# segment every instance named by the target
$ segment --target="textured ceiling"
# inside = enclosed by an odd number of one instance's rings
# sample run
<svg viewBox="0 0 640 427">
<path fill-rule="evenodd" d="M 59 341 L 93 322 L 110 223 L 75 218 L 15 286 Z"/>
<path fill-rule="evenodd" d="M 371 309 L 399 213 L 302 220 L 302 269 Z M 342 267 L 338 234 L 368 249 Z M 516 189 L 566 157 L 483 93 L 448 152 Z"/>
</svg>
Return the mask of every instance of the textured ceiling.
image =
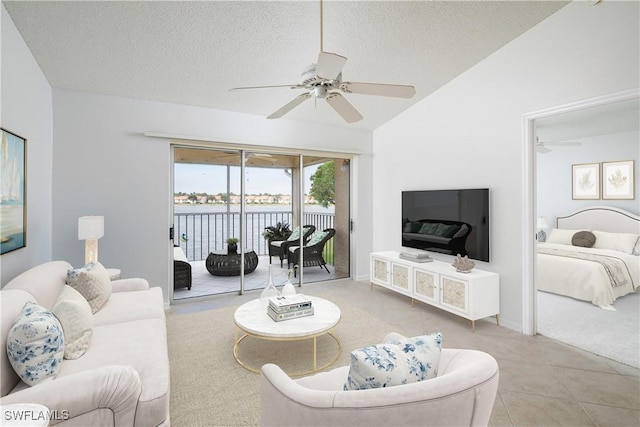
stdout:
<svg viewBox="0 0 640 427">
<path fill-rule="evenodd" d="M 320 5 L 315 1 L 112 2 L 2 1 L 52 86 L 97 93 L 213 108 L 267 116 L 302 92 L 284 88 L 228 92 L 231 87 L 298 83 L 302 69 L 315 61 L 320 50 Z M 286 115 L 284 119 L 295 119 L 367 129 L 374 129 L 437 89 L 567 4 L 563 1 L 405 1 L 328 1 L 324 3 L 324 50 L 345 56 L 349 59 L 343 70 L 343 80 L 350 81 L 415 85 L 417 94 L 410 100 L 351 94 L 346 97 L 365 116 L 362 121 L 348 125 L 322 100 L 309 100 Z"/>
</svg>

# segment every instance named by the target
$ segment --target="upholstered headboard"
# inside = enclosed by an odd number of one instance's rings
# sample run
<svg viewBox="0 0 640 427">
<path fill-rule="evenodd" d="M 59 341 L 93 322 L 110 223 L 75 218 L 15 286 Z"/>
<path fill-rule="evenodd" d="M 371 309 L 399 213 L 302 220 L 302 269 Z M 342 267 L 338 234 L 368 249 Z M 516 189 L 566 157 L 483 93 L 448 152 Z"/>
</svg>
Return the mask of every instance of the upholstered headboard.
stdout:
<svg viewBox="0 0 640 427">
<path fill-rule="evenodd" d="M 640 234 L 640 217 L 631 213 L 618 208 L 610 207 L 593 207 L 580 210 L 567 216 L 557 218 L 557 228 L 562 229 L 579 229 L 596 230 L 617 233 L 629 233 Z"/>
</svg>

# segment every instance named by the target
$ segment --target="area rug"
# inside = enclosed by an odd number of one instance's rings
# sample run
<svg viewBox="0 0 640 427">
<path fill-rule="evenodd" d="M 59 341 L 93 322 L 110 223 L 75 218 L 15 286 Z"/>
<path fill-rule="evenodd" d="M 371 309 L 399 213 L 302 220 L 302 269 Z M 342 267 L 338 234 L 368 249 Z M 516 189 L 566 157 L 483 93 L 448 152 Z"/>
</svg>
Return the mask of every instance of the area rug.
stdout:
<svg viewBox="0 0 640 427">
<path fill-rule="evenodd" d="M 607 358 L 635 367 L 640 369 L 640 294 L 636 292 L 617 299 L 614 304 L 616 311 L 604 310 L 588 302 L 545 292 L 538 292 L 538 332 L 542 335 Z"/>
<path fill-rule="evenodd" d="M 250 372 L 239 365 L 233 357 L 234 336 L 237 332 L 233 318 L 236 306 L 185 314 L 169 314 L 167 318 L 169 356 L 171 369 L 171 426 L 256 426 L 259 421 L 259 374 Z M 341 320 L 334 330 L 335 335 L 341 343 L 342 351 L 337 361 L 326 370 L 349 364 L 349 351 L 368 344 L 380 342 L 388 332 L 404 332 L 336 298 L 330 298 L 341 310 Z M 312 358 L 312 340 L 293 342 L 276 342 L 247 338 L 241 343 L 240 354 L 244 362 L 256 367 L 268 362 L 276 363 L 288 372 L 302 371 L 311 368 Z M 318 367 L 330 360 L 338 349 L 334 340 L 327 336 L 318 338 L 317 347 Z"/>
</svg>

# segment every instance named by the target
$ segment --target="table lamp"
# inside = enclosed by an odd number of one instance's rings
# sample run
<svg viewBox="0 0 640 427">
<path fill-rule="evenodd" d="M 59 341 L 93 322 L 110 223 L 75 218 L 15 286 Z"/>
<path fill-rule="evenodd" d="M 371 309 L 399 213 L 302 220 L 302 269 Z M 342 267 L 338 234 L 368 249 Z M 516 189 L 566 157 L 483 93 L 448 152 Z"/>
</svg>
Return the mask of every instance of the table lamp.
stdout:
<svg viewBox="0 0 640 427">
<path fill-rule="evenodd" d="M 98 261 L 98 239 L 104 236 L 104 216 L 83 216 L 78 219 L 78 240 L 85 240 L 85 264 Z"/>
<path fill-rule="evenodd" d="M 545 242 L 546 240 L 546 234 L 544 230 L 544 229 L 549 227 L 548 223 L 544 217 L 541 216 L 537 218 L 537 229 L 539 230 L 537 234 L 537 240 L 540 242 Z"/>
</svg>

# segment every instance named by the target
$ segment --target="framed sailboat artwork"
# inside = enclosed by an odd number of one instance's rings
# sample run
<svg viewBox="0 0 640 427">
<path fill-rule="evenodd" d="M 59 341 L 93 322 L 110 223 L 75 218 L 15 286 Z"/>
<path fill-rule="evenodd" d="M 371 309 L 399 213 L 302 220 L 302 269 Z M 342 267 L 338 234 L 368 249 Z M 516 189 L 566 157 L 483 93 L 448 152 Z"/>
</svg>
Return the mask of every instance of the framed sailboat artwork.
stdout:
<svg viewBox="0 0 640 427">
<path fill-rule="evenodd" d="M 0 153 L 0 255 L 26 246 L 26 139 L 4 129 L 0 128 L 1 132 Z"/>
</svg>

